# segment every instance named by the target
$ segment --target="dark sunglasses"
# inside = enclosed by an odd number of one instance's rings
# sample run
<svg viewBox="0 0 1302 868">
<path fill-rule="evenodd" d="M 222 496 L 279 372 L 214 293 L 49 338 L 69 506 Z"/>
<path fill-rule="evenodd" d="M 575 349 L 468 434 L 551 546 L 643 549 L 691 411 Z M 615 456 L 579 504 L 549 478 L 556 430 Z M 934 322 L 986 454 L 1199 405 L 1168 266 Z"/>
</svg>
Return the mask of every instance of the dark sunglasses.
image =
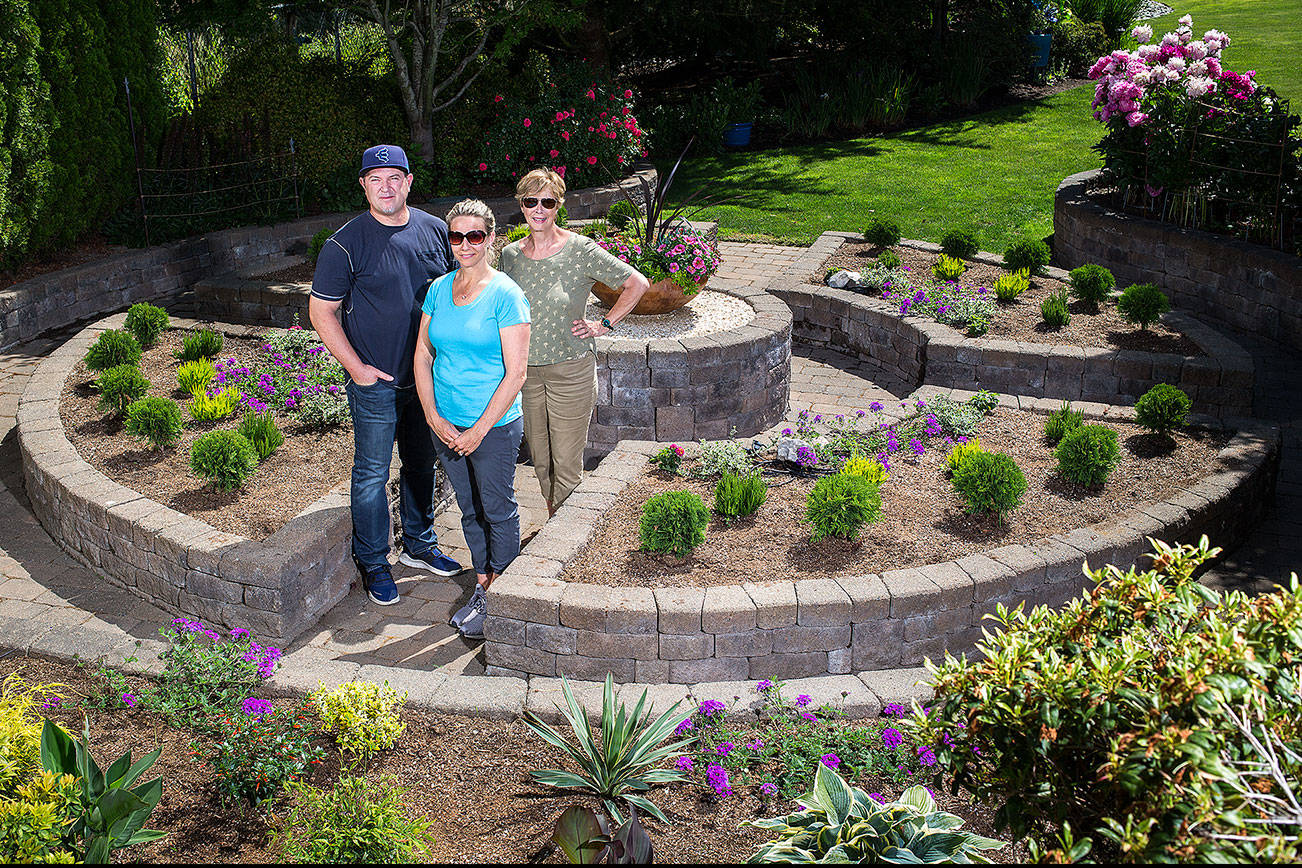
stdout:
<svg viewBox="0 0 1302 868">
<path fill-rule="evenodd" d="M 542 198 L 534 197 L 524 197 L 519 200 L 522 206 L 527 209 L 533 208 L 541 203 L 543 207 L 548 210 L 556 209 L 559 200 L 549 197 Z"/>
<path fill-rule="evenodd" d="M 456 231 L 449 231 L 448 235 L 450 243 L 453 245 L 460 244 L 463 240 L 468 241 L 473 245 L 481 245 L 488 237 L 486 232 L 479 230 L 474 230 L 464 233 Z"/>
</svg>

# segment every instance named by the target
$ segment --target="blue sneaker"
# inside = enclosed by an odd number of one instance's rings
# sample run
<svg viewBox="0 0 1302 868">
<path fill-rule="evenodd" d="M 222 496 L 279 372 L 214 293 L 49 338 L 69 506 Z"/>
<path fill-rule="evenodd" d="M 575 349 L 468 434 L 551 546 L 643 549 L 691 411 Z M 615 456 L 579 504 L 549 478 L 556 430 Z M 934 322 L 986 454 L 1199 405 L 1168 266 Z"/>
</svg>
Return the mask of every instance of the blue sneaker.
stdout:
<svg viewBox="0 0 1302 868">
<path fill-rule="evenodd" d="M 400 599 L 396 585 L 391 575 L 390 569 L 387 564 L 369 568 L 364 573 L 363 582 L 370 599 L 378 605 L 385 606 L 396 604 Z"/>
<path fill-rule="evenodd" d="M 431 548 L 423 552 L 414 553 L 404 550 L 399 557 L 399 562 L 417 569 L 428 571 L 440 576 L 449 577 L 459 574 L 463 568 L 457 561 L 444 555 L 436 548 Z"/>
</svg>

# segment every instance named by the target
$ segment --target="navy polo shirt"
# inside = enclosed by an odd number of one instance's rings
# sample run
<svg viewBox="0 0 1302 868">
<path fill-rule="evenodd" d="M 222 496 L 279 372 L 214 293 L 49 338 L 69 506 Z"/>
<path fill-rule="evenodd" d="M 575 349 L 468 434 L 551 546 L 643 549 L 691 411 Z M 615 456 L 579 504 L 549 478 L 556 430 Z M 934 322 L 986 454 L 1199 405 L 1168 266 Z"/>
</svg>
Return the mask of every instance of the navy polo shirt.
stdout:
<svg viewBox="0 0 1302 868">
<path fill-rule="evenodd" d="M 343 331 L 361 360 L 393 376 L 392 386 L 403 387 L 414 385 L 412 366 L 425 292 L 430 280 L 443 275 L 457 267 L 451 253 L 446 222 L 417 208 L 409 208 L 409 220 L 404 226 L 389 226 L 376 220 L 369 210 L 348 222 L 329 238 L 320 252 L 312 285 L 312 295 L 323 300 L 343 302 Z"/>
</svg>

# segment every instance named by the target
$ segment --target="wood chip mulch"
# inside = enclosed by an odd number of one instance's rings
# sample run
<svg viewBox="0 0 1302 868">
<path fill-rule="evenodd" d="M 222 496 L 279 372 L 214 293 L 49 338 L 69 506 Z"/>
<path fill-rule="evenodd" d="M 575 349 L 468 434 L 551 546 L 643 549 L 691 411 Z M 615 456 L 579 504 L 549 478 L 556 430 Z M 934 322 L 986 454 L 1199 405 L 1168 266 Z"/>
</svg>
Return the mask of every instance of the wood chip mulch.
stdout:
<svg viewBox="0 0 1302 868">
<path fill-rule="evenodd" d="M 175 351 L 180 348 L 185 330 L 170 329 L 142 356 L 141 370 L 152 385 L 147 394 L 173 398 L 181 403 L 184 425 L 180 441 L 172 448 L 156 450 L 126 434 L 121 420 L 98 409 L 98 394 L 90 387 L 97 375 L 79 362 L 66 382 L 61 401 L 61 412 L 66 435 L 81 457 L 115 482 L 223 531 L 262 541 L 348 476 L 352 465 L 353 445 L 350 425 L 324 429 L 300 426 L 283 414 L 276 417 L 286 441 L 255 470 L 243 489 L 233 492 L 219 492 L 189 470 L 190 449 L 197 436 L 219 428 L 235 430 L 239 422 L 239 414 L 217 422 L 202 423 L 191 421 L 185 409 L 191 398 L 177 387 Z M 233 358 L 252 367 L 262 356 L 260 340 L 226 336 L 221 359 Z"/>
<path fill-rule="evenodd" d="M 1044 323 L 1040 308 L 1042 300 L 1062 289 L 1071 290 L 1065 282 L 1044 275 L 1031 278 L 1029 288 L 1013 303 L 1000 306 L 985 338 L 1035 343 L 1121 349 L 1189 356 L 1206 355 L 1197 344 L 1182 333 L 1160 323 L 1143 330 L 1122 318 L 1113 302 L 1105 302 L 1096 314 L 1087 304 L 1073 300 L 1069 302 L 1070 322 L 1061 330 L 1052 330 Z M 872 265 L 884 248 L 864 243 L 846 243 L 808 281 L 816 285 L 825 285 L 825 272 L 833 267 L 862 272 Z M 921 277 L 928 277 L 939 256 L 907 247 L 892 247 L 902 264 Z M 1006 272 L 998 266 L 968 261 L 968 269 L 960 280 L 965 285 L 987 287 L 992 294 L 995 281 Z"/>
<path fill-rule="evenodd" d="M 945 451 L 938 440 L 917 459 L 910 457 L 907 443 L 890 459 L 890 477 L 882 487 L 882 516 L 853 540 L 831 539 L 810 543 L 811 527 L 803 521 L 806 500 L 814 480 L 776 472 L 765 477 L 769 485 L 767 499 L 754 516 L 729 523 L 712 517 L 703 544 L 685 559 L 640 551 L 639 527 L 643 506 L 650 495 L 669 490 L 686 490 L 700 493 L 708 508 L 713 502 L 713 482 L 668 475 L 655 469 L 629 485 L 601 520 L 592 539 L 561 576 L 566 581 L 621 586 L 671 587 L 706 586 L 874 573 L 941 562 L 1090 525 L 1118 516 L 1140 503 L 1162 500 L 1195 480 L 1225 469 L 1217 454 L 1231 436 L 1223 431 L 1192 429 L 1176 434 L 1173 449 L 1134 424 L 1107 422 L 1119 434 L 1120 462 L 1106 483 L 1095 490 L 1067 482 L 1058 472 L 1053 450 L 1042 439 L 1045 415 L 999 408 L 982 423 L 977 435 L 984 449 L 1009 453 L 1026 475 L 1028 487 L 1022 504 L 1002 527 L 989 515 L 971 516 L 943 472 Z M 685 461 L 681 471 L 690 471 L 693 461 Z"/>
</svg>

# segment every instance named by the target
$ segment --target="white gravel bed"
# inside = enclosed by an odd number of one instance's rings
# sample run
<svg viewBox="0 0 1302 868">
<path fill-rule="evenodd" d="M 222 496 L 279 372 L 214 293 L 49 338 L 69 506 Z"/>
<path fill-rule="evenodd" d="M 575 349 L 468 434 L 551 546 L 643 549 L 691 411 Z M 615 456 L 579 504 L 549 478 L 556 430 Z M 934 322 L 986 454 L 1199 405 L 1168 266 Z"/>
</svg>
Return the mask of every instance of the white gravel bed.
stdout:
<svg viewBox="0 0 1302 868">
<path fill-rule="evenodd" d="M 754 319 L 755 311 L 746 301 L 727 294 L 703 289 L 685 306 L 667 314 L 655 315 L 630 315 L 618 324 L 614 333 L 606 336 L 613 340 L 637 341 L 658 338 L 677 339 L 726 331 L 746 325 Z M 586 316 L 590 320 L 599 320 L 608 314 L 608 310 L 590 295 Z"/>
</svg>

